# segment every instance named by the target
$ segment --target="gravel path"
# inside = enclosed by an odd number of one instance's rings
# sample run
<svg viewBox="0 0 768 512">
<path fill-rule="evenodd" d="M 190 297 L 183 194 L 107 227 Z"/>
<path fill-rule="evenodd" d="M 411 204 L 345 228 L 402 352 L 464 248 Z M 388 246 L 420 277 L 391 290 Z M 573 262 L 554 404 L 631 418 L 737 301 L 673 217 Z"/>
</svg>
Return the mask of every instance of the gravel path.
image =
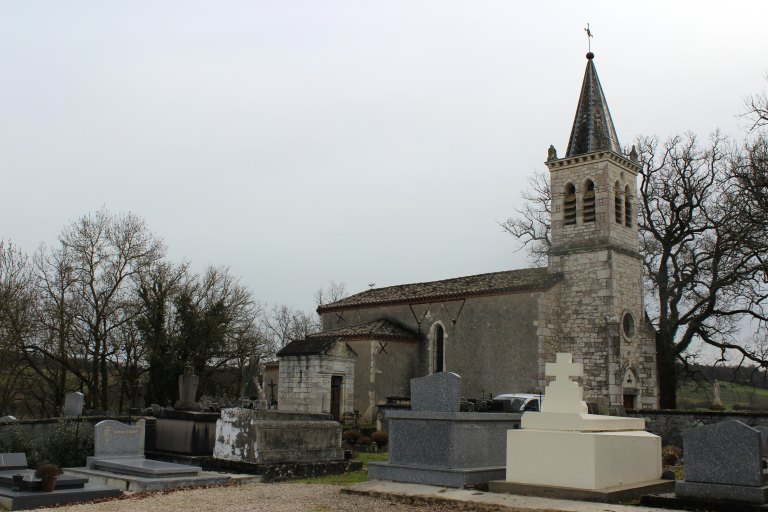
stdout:
<svg viewBox="0 0 768 512">
<path fill-rule="evenodd" d="M 198 489 L 188 489 L 162 493 L 139 493 L 126 498 L 95 503 L 72 505 L 54 508 L 36 509 L 60 512 L 134 512 L 141 511 L 230 512 L 253 511 L 286 512 L 356 512 L 361 511 L 416 512 L 451 510 L 485 511 L 493 509 L 446 504 L 406 503 L 382 498 L 342 494 L 339 486 L 314 484 L 280 483 L 275 484 L 245 483 L 246 484 Z"/>
</svg>

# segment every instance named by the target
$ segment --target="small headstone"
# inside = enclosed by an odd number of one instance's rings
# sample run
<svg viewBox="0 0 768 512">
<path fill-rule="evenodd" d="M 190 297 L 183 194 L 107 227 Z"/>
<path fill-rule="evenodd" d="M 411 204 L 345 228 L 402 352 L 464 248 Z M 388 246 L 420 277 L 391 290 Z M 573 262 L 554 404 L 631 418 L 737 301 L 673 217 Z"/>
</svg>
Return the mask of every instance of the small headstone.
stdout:
<svg viewBox="0 0 768 512">
<path fill-rule="evenodd" d="M 82 415 L 84 403 L 84 394 L 80 392 L 73 392 L 65 395 L 63 413 L 65 417 L 78 417 Z"/>
<path fill-rule="evenodd" d="M 112 420 L 105 420 L 95 424 L 94 439 L 94 457 L 135 457 L 144 455 L 144 431 L 143 424 L 133 426 L 124 424 L 120 422 Z"/>
<path fill-rule="evenodd" d="M 186 366 L 184 374 L 179 376 L 178 382 L 179 390 L 179 400 L 177 404 L 177 408 L 189 408 L 196 405 L 196 399 L 199 382 L 199 376 L 195 375 L 191 366 Z"/>
<path fill-rule="evenodd" d="M 0 471 L 4 471 L 22 469 L 27 469 L 27 461 L 25 453 L 0 453 Z"/>
<path fill-rule="evenodd" d="M 8 415 L 0 417 L 0 423 L 7 422 L 13 422 L 17 421 L 17 418 L 11 415 Z"/>
<path fill-rule="evenodd" d="M 411 411 L 420 411 L 459 412 L 461 377 L 455 373 L 447 372 L 440 372 L 425 377 L 410 379 L 411 395 Z"/>
<path fill-rule="evenodd" d="M 764 485 L 762 469 L 762 437 L 759 431 L 739 421 L 727 421 L 683 431 L 685 462 L 685 482 L 693 482 L 758 487 Z"/>
</svg>

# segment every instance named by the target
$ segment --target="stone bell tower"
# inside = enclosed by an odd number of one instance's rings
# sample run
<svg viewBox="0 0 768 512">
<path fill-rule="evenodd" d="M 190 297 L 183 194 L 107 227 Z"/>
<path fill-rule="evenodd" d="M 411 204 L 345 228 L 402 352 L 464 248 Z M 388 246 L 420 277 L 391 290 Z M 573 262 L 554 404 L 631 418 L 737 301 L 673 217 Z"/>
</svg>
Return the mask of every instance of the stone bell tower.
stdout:
<svg viewBox="0 0 768 512">
<path fill-rule="evenodd" d="M 629 408 L 655 407 L 657 402 L 655 343 L 652 329 L 646 318 L 643 303 L 642 260 L 640 256 L 636 198 L 638 173 L 641 168 L 634 150 L 628 156 L 622 152 L 594 63 L 594 54 L 590 52 L 576 113 L 565 158 L 558 158 L 555 149 L 551 146 L 546 164 L 550 173 L 551 209 L 551 248 L 549 258 L 549 271 L 563 276 L 560 285 L 544 300 L 539 327 L 539 350 L 545 360 L 553 360 L 555 352 L 572 352 L 584 365 L 585 400 L 612 405 L 624 405 Z M 542 366 L 540 373 L 542 385 L 544 381 Z"/>
</svg>

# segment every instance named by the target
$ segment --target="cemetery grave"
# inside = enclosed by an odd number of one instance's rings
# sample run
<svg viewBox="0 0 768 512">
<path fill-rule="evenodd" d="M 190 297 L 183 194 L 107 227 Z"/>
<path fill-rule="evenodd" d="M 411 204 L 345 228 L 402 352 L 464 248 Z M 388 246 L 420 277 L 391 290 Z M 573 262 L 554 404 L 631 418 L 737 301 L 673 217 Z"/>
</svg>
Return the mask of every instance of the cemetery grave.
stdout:
<svg viewBox="0 0 768 512">
<path fill-rule="evenodd" d="M 64 468 L 65 474 L 88 477 L 92 481 L 114 486 L 127 491 L 151 491 L 182 487 L 210 485 L 224 483 L 230 480 L 229 476 L 217 473 L 203 472 L 201 467 L 144 459 L 144 433 L 143 420 L 135 427 L 111 420 L 105 420 L 95 425 L 94 456 L 88 458 L 86 468 Z"/>
<path fill-rule="evenodd" d="M 41 491 L 41 480 L 35 477 L 35 470 L 27 468 L 27 459 L 25 453 L 0 453 L 0 507 L 10 510 L 21 510 L 45 506 L 50 506 L 117 496 L 123 493 L 120 489 L 109 486 L 90 483 L 86 477 L 63 474 L 56 479 L 54 491 L 47 492 Z"/>
<path fill-rule="evenodd" d="M 674 482 L 661 479 L 661 438 L 644 431 L 644 419 L 589 414 L 581 386 L 569 378 L 583 375 L 583 365 L 572 362 L 572 354 L 558 352 L 555 363 L 546 363 L 545 374 L 556 378 L 546 388 L 541 412 L 527 412 L 522 416 L 521 429 L 507 431 L 506 480 L 490 482 L 490 491 L 584 500 L 616 502 L 634 498 L 650 492 L 662 492 L 672 489 Z"/>
<path fill-rule="evenodd" d="M 688 429 L 683 432 L 685 479 L 676 482 L 674 493 L 647 496 L 643 498 L 643 504 L 660 507 L 711 510 L 765 510 L 768 503 L 768 474 L 765 461 L 768 454 L 768 427 L 751 427 L 739 421 L 734 420 Z"/>
<path fill-rule="evenodd" d="M 385 462 L 373 462 L 369 464 L 369 478 L 374 479 L 457 487 L 479 484 L 503 477 L 505 464 L 503 447 L 507 430 L 518 428 L 521 415 L 512 413 L 498 413 L 460 412 L 460 397 L 461 377 L 454 373 L 442 372 L 411 380 L 411 411 L 387 411 L 389 423 L 389 460 Z"/>
</svg>

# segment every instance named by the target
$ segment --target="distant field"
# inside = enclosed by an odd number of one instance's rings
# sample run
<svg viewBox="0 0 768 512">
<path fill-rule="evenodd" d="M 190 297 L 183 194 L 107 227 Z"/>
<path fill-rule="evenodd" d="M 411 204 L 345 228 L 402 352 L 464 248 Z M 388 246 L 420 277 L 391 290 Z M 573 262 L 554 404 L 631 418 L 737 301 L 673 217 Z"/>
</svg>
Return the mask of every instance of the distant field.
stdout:
<svg viewBox="0 0 768 512">
<path fill-rule="evenodd" d="M 725 410 L 736 411 L 768 411 L 768 390 L 734 383 L 720 382 L 720 389 L 721 400 Z M 713 386 L 709 383 L 701 383 L 685 382 L 678 391 L 678 409 L 710 409 L 713 399 Z"/>
</svg>

